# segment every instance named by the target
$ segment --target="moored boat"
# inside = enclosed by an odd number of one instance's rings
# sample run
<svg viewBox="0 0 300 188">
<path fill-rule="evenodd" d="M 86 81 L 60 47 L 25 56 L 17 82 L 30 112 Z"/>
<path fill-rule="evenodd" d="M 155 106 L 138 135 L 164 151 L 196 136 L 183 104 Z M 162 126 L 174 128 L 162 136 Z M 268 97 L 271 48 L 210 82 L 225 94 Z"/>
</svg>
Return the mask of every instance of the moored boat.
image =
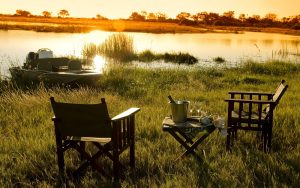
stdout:
<svg viewBox="0 0 300 188">
<path fill-rule="evenodd" d="M 18 81 L 25 83 L 34 83 L 43 82 L 49 84 L 92 84 L 96 82 L 100 77 L 101 73 L 94 70 L 84 69 L 82 67 L 82 62 L 79 60 L 75 60 L 63 57 L 53 57 L 53 52 L 48 49 L 40 49 L 37 53 L 33 52 L 29 52 L 26 58 L 25 64 L 21 67 L 11 67 L 9 70 L 11 74 L 13 80 Z"/>
</svg>

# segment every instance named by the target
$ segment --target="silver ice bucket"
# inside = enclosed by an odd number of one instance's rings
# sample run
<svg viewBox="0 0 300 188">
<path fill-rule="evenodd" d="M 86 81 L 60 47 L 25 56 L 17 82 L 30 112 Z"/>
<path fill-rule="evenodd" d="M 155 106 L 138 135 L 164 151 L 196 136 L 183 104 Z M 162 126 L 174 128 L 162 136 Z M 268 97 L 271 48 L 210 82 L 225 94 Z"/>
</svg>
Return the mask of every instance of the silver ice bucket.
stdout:
<svg viewBox="0 0 300 188">
<path fill-rule="evenodd" d="M 180 101 L 171 102 L 169 103 L 171 107 L 172 119 L 175 123 L 179 123 L 186 122 L 187 118 L 188 110 L 189 101 L 183 100 L 178 100 Z"/>
</svg>

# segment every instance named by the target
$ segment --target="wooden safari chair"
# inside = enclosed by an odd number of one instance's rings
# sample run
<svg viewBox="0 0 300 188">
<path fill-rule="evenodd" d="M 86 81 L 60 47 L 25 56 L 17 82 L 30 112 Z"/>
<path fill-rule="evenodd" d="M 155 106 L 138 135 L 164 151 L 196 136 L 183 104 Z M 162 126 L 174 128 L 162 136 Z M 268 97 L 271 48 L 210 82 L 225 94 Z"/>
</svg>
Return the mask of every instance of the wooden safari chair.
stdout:
<svg viewBox="0 0 300 188">
<path fill-rule="evenodd" d="M 230 96 L 230 99 L 225 100 L 228 104 L 228 124 L 227 147 L 229 150 L 234 138 L 237 139 L 237 130 L 242 130 L 259 131 L 262 133 L 260 138 L 263 140 L 263 147 L 265 152 L 271 149 L 272 132 L 273 122 L 273 112 L 278 103 L 288 87 L 288 85 L 285 85 L 285 81 L 282 80 L 275 91 L 275 93 L 249 92 L 231 91 L 229 92 Z"/>
<path fill-rule="evenodd" d="M 120 154 L 128 148 L 130 148 L 130 166 L 134 168 L 135 166 L 135 114 L 141 109 L 137 108 L 131 108 L 111 119 L 108 112 L 107 105 L 104 98 L 101 99 L 101 103 L 97 104 L 82 104 L 60 103 L 55 101 L 53 97 L 50 97 L 51 103 L 55 116 L 51 119 L 54 121 L 57 151 L 57 156 L 59 171 L 61 175 L 64 175 L 64 152 L 72 148 L 78 151 L 83 161 L 79 168 L 74 172 L 74 176 L 76 176 L 89 166 L 91 166 L 105 176 L 109 178 L 113 177 L 114 182 L 119 182 L 120 172 L 121 168 L 126 168 L 120 163 L 119 158 Z M 113 175 L 107 173 L 95 160 L 104 155 L 113 161 Z M 96 146 L 97 150 L 94 154 L 90 154 L 86 151 L 85 142 L 89 142 Z"/>
</svg>

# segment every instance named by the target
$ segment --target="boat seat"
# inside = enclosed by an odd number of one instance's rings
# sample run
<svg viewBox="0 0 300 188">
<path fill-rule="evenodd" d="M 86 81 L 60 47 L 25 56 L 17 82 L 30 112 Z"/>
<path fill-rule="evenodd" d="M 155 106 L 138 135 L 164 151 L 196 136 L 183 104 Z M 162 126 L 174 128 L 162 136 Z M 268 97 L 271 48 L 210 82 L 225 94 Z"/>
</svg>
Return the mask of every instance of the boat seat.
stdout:
<svg viewBox="0 0 300 188">
<path fill-rule="evenodd" d="M 69 61 L 69 59 L 67 58 L 45 58 L 43 59 L 38 59 L 34 62 L 37 64 L 37 68 L 40 70 L 51 71 L 53 71 L 53 67 L 59 69 L 59 67 L 68 67 Z"/>
<path fill-rule="evenodd" d="M 43 63 L 39 62 L 37 65 L 38 70 L 51 71 L 52 71 L 52 64 L 49 62 L 41 62 Z"/>
<path fill-rule="evenodd" d="M 71 60 L 69 63 L 69 70 L 81 70 L 82 69 L 82 65 L 80 61 L 78 60 Z"/>
<path fill-rule="evenodd" d="M 69 66 L 69 59 L 67 58 L 51 58 L 50 61 L 51 62 L 53 67 L 58 67 L 56 68 L 60 67 Z"/>
</svg>

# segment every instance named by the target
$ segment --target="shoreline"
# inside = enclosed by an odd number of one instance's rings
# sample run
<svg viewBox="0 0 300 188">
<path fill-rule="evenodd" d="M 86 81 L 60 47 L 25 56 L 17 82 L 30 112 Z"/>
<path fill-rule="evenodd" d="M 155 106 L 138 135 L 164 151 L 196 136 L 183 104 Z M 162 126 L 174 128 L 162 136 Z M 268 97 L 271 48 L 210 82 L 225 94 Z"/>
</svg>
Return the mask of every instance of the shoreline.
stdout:
<svg viewBox="0 0 300 188">
<path fill-rule="evenodd" d="M 28 18 L 24 17 L 12 17 L 0 16 L 0 30 L 29 30 L 39 32 L 46 32 L 69 33 L 87 33 L 95 30 L 99 30 L 113 32 L 132 32 L 155 33 L 159 34 L 164 33 L 232 33 L 239 34 L 245 32 L 253 32 L 276 33 L 289 35 L 300 36 L 300 30 L 296 30 L 284 28 L 272 28 L 250 27 L 224 26 L 212 26 L 208 25 L 190 26 L 180 25 L 176 23 L 164 22 L 145 22 L 125 20 L 101 20 L 86 18 L 53 18 L 31 17 Z"/>
</svg>

